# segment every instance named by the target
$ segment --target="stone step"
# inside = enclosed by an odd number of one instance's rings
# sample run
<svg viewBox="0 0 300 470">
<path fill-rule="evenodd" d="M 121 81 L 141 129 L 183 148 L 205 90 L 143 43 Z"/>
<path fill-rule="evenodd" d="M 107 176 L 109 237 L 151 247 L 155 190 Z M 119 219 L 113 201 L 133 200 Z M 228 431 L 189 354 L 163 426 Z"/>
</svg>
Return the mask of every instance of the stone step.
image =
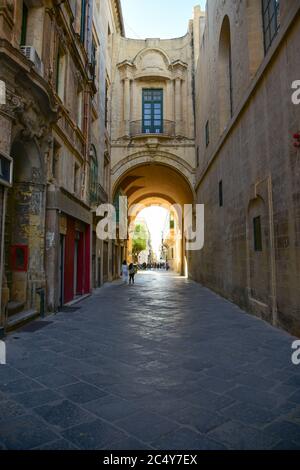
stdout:
<svg viewBox="0 0 300 470">
<path fill-rule="evenodd" d="M 34 309 L 31 310 L 23 311 L 12 316 L 8 318 L 8 321 L 6 327 L 6 332 L 8 332 L 16 329 L 39 317 L 41 315 Z"/>
<path fill-rule="evenodd" d="M 14 316 L 15 315 L 23 311 L 25 306 L 24 302 L 14 301 L 9 301 L 7 305 L 7 311 L 8 317 Z"/>
</svg>

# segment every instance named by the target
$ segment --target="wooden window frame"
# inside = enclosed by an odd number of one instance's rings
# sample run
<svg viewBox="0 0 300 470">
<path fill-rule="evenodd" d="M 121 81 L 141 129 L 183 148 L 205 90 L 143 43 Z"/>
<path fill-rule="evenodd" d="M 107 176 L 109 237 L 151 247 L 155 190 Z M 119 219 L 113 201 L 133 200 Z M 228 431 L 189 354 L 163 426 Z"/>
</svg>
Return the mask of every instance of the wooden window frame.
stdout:
<svg viewBox="0 0 300 470">
<path fill-rule="evenodd" d="M 262 252 L 263 250 L 262 228 L 261 221 L 261 216 L 258 216 L 253 218 L 253 226 L 254 246 L 254 251 L 257 252 Z"/>
<path fill-rule="evenodd" d="M 142 134 L 163 134 L 164 104 L 164 94 L 162 88 L 144 88 L 142 91 L 143 96 L 142 97 Z M 160 104 L 161 108 L 161 112 L 160 125 L 155 125 L 155 121 L 158 119 L 155 119 L 155 104 Z M 145 105 L 147 104 L 151 105 L 151 118 L 148 120 L 151 122 L 150 126 L 145 124 L 146 119 L 145 118 Z M 161 98 L 162 99 L 156 100 L 152 98 L 149 100 L 145 98 L 146 93 L 152 93 L 150 94 L 159 93 Z"/>
<path fill-rule="evenodd" d="M 280 10 L 280 0 L 262 0 L 262 20 L 263 26 L 264 44 L 265 54 L 267 53 L 271 46 L 274 40 L 278 33 L 280 26 L 279 16 Z M 273 27 L 275 29 L 272 31 Z"/>
</svg>

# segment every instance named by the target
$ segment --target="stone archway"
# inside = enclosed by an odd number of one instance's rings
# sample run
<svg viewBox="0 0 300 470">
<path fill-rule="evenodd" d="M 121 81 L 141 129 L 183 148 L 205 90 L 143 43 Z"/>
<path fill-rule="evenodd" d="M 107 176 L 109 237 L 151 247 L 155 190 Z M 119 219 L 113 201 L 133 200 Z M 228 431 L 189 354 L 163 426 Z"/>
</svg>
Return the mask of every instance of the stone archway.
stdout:
<svg viewBox="0 0 300 470">
<path fill-rule="evenodd" d="M 37 295 L 35 290 L 45 286 L 44 261 L 45 217 L 45 170 L 41 149 L 35 140 L 25 140 L 18 136 L 12 144 L 11 151 L 14 166 L 13 177 L 13 184 L 8 194 L 5 234 L 5 268 L 4 291 L 7 302 L 7 312 L 10 317 L 24 310 L 36 310 Z"/>
<path fill-rule="evenodd" d="M 166 152 L 138 152 L 131 155 L 122 160 L 112 168 L 112 186 L 115 192 L 119 182 L 123 179 L 125 174 L 130 172 L 137 168 L 144 166 L 159 165 L 170 169 L 170 171 L 175 171 L 180 176 L 182 180 L 185 180 L 190 189 L 193 194 L 193 201 L 196 201 L 196 195 L 194 190 L 195 180 L 195 171 L 187 162 L 176 156 Z"/>
<path fill-rule="evenodd" d="M 154 205 L 160 205 L 164 204 L 170 207 L 178 204 L 182 209 L 181 219 L 179 223 L 181 229 L 184 223 L 183 218 L 185 204 L 193 205 L 195 201 L 194 191 L 192 186 L 187 177 L 176 169 L 157 161 L 150 160 L 149 163 L 136 165 L 124 171 L 120 175 L 115 181 L 113 192 L 114 196 L 120 192 L 128 198 L 128 203 L 129 209 L 136 204 L 144 204 L 145 206 Z M 185 274 L 186 257 L 184 236 L 180 242 L 180 259 L 176 266 L 179 273 Z"/>
</svg>

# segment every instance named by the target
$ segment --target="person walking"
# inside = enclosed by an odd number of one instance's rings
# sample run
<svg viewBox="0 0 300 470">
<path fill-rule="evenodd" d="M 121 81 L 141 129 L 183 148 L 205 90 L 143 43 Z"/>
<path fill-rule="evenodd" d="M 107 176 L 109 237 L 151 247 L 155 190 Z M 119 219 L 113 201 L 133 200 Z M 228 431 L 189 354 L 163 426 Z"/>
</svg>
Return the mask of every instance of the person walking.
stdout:
<svg viewBox="0 0 300 470">
<path fill-rule="evenodd" d="M 129 285 L 134 284 L 135 282 L 135 277 L 136 271 L 135 267 L 133 263 L 132 262 L 129 266 Z"/>
<path fill-rule="evenodd" d="M 124 260 L 122 264 L 122 275 L 124 283 L 124 284 L 128 284 L 128 266 L 126 260 Z"/>
</svg>

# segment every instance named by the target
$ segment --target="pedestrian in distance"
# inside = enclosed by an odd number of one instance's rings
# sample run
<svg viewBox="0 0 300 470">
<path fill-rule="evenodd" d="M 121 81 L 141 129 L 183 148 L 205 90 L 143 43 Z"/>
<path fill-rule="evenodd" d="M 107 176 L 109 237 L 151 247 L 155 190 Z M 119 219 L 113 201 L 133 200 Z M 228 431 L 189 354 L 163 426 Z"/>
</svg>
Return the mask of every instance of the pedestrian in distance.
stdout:
<svg viewBox="0 0 300 470">
<path fill-rule="evenodd" d="M 130 285 L 135 283 L 135 279 L 136 269 L 133 263 L 132 262 L 129 266 L 129 285 Z"/>
<path fill-rule="evenodd" d="M 124 260 L 122 264 L 122 273 L 121 273 L 124 283 L 124 284 L 128 284 L 128 273 L 129 275 L 128 266 L 126 260 Z"/>
</svg>

